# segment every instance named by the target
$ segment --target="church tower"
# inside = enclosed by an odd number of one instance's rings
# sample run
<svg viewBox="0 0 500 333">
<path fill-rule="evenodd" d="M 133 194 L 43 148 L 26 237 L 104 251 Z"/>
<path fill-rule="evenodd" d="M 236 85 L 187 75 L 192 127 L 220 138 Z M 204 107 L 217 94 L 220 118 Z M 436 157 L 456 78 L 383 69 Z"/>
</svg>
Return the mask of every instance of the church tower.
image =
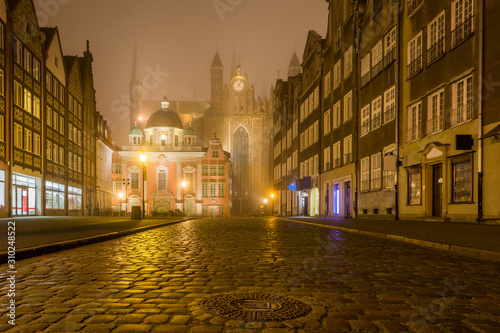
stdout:
<svg viewBox="0 0 500 333">
<path fill-rule="evenodd" d="M 223 70 L 224 72 L 223 66 L 217 50 L 211 66 L 211 96 L 212 106 L 214 110 L 219 111 L 222 105 L 223 91 Z"/>
<path fill-rule="evenodd" d="M 143 90 L 138 61 L 138 57 L 137 44 L 134 51 L 132 76 L 130 83 L 130 128 L 134 128 L 136 123 L 139 119 L 141 112 L 142 108 Z M 139 121 L 139 128 L 143 128 L 142 123 L 141 125 Z"/>
<path fill-rule="evenodd" d="M 301 65 L 297 56 L 296 52 L 294 50 L 288 69 L 288 77 L 292 77 L 297 75 L 301 73 L 302 69 L 301 70 Z"/>
</svg>

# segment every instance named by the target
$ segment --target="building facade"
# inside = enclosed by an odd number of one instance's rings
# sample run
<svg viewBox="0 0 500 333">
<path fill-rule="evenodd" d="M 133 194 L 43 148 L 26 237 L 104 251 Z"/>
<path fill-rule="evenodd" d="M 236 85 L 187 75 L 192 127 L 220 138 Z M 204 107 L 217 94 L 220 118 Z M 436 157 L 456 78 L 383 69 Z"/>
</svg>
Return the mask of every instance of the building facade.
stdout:
<svg viewBox="0 0 500 333">
<path fill-rule="evenodd" d="M 190 216 L 230 216 L 231 208 L 231 168 L 230 155 L 222 149 L 221 141 L 214 136 L 208 143 L 207 147 L 199 146 L 195 131 L 190 127 L 185 129 L 179 115 L 169 108 L 170 104 L 165 96 L 161 104 L 161 108 L 150 116 L 143 131 L 136 124 L 129 132 L 129 144 L 120 148 L 113 156 L 113 183 L 114 190 L 113 205 L 116 213 L 122 214 L 131 212 L 134 206 L 142 206 L 148 216 L 180 213 Z"/>
<path fill-rule="evenodd" d="M 358 121 L 357 106 L 358 86 L 357 68 L 358 48 L 354 36 L 354 28 L 358 18 L 354 10 L 354 5 L 350 2 L 340 2 L 337 7 L 330 1 L 329 8 L 328 34 L 323 59 L 322 87 L 323 95 L 321 101 L 321 117 L 323 121 L 321 141 L 321 148 L 323 159 L 321 166 L 321 181 L 322 187 L 321 214 L 326 216 L 349 217 L 353 216 L 356 199 L 355 193 L 357 177 L 356 168 L 357 157 Z"/>
<path fill-rule="evenodd" d="M 88 45 L 83 57 L 67 57 L 63 56 L 58 28 L 39 28 L 35 8 L 32 0 L 1 1 L 0 12 L 0 217 L 46 215 L 58 216 L 83 214 L 83 194 L 84 188 L 83 165 L 86 160 L 95 167 L 95 150 L 90 145 L 95 138 L 95 94 L 92 75 L 92 57 Z M 89 202 L 95 202 L 95 175 L 87 179 L 89 191 Z M 86 128 L 83 124 L 83 119 L 89 117 Z M 88 141 L 82 139 L 84 133 L 90 137 Z M 84 151 L 92 151 L 94 155 L 85 155 Z M 90 98 L 84 99 L 84 92 Z"/>
<path fill-rule="evenodd" d="M 366 4 L 363 16 L 358 15 L 357 25 L 361 36 L 355 47 L 357 51 L 359 88 L 358 95 L 358 129 L 356 133 L 359 139 L 357 143 L 358 161 L 357 177 L 358 181 L 357 209 L 359 217 L 380 218 L 394 219 L 396 215 L 396 163 L 398 142 L 398 101 L 397 97 L 399 93 L 397 84 L 399 72 L 397 58 L 398 7 L 394 5 L 392 1 L 380 1 Z"/>
<path fill-rule="evenodd" d="M 312 175 L 312 190 L 306 190 L 308 197 L 314 190 L 315 169 L 311 170 L 311 124 L 307 117 L 316 110 L 314 88 L 320 86 L 320 169 L 321 175 L 320 210 L 308 210 L 308 215 L 369 218 L 418 219 L 434 221 L 500 221 L 495 189 L 499 178 L 497 165 L 499 152 L 500 123 L 497 108 L 498 67 L 497 62 L 499 51 L 495 38 L 496 26 L 495 14 L 499 12 L 499 5 L 489 0 L 393 1 L 346 1 L 329 1 L 328 33 L 322 49 L 320 63 L 321 80 L 317 83 L 310 74 L 311 42 L 321 38 L 310 33 L 307 40 L 303 64 L 302 93 L 298 100 L 300 107 L 300 180 Z M 282 177 L 286 170 L 281 142 L 285 137 L 286 125 L 277 122 L 290 96 L 284 93 L 284 84 L 278 81 L 276 92 L 276 108 L 274 133 L 274 189 L 283 191 Z M 285 216 L 288 211 L 282 209 L 277 212 Z M 312 143 L 316 144 L 312 126 Z M 279 201 L 286 206 L 286 198 Z M 312 107 L 309 98 L 313 95 Z M 310 198 L 307 204 L 316 201 Z"/>
</svg>

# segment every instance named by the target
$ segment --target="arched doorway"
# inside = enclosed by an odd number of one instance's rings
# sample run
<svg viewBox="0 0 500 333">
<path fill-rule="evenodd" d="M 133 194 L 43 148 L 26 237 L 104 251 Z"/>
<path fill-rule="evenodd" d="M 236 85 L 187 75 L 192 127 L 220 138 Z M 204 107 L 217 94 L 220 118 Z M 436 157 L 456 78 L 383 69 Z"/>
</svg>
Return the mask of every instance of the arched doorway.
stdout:
<svg viewBox="0 0 500 333">
<path fill-rule="evenodd" d="M 250 160 L 249 157 L 249 135 L 246 129 L 241 125 L 235 132 L 233 138 L 233 151 L 232 155 L 233 163 L 233 191 L 235 199 L 249 199 L 251 191 L 249 181 Z M 242 205 L 240 214 L 245 214 L 249 213 L 251 208 L 247 205 Z"/>
</svg>

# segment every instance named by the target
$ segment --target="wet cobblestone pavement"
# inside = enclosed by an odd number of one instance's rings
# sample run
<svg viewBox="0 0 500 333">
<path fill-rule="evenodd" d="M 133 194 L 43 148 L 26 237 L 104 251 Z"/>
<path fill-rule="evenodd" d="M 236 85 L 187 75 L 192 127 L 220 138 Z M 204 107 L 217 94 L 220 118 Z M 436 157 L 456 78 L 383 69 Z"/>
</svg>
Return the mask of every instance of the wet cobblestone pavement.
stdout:
<svg viewBox="0 0 500 333">
<path fill-rule="evenodd" d="M 8 324 L 7 310 L 8 298 L 7 265 L 1 265 L 0 332 L 180 332 L 206 333 L 217 332 L 264 332 L 268 333 L 301 332 L 500 332 L 500 264 L 478 260 L 379 238 L 346 233 L 325 228 L 274 219 L 201 219 L 161 228 L 105 242 L 17 262 L 16 301 L 16 327 Z M 274 321 L 247 321 L 219 316 L 203 307 L 204 302 L 218 296 L 232 294 L 272 295 L 305 303 L 309 310 L 305 316 Z M 252 311 L 263 311 L 270 303 L 257 302 L 243 306 Z"/>
</svg>

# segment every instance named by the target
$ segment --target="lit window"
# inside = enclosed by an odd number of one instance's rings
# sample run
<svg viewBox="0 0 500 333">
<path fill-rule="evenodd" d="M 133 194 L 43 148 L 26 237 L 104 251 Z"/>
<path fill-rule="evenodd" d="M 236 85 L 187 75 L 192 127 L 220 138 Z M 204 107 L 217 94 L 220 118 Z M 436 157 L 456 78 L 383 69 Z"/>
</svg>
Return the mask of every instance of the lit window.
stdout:
<svg viewBox="0 0 500 333">
<path fill-rule="evenodd" d="M 461 203 L 464 202 L 472 202 L 472 170 L 471 161 L 469 157 L 467 158 L 453 161 L 453 180 L 452 178 L 453 183 L 452 187 L 453 191 L 453 202 Z"/>
<path fill-rule="evenodd" d="M 413 169 L 408 169 L 408 204 L 411 205 L 420 205 L 421 203 L 421 169 L 419 168 L 411 168 Z"/>
</svg>

